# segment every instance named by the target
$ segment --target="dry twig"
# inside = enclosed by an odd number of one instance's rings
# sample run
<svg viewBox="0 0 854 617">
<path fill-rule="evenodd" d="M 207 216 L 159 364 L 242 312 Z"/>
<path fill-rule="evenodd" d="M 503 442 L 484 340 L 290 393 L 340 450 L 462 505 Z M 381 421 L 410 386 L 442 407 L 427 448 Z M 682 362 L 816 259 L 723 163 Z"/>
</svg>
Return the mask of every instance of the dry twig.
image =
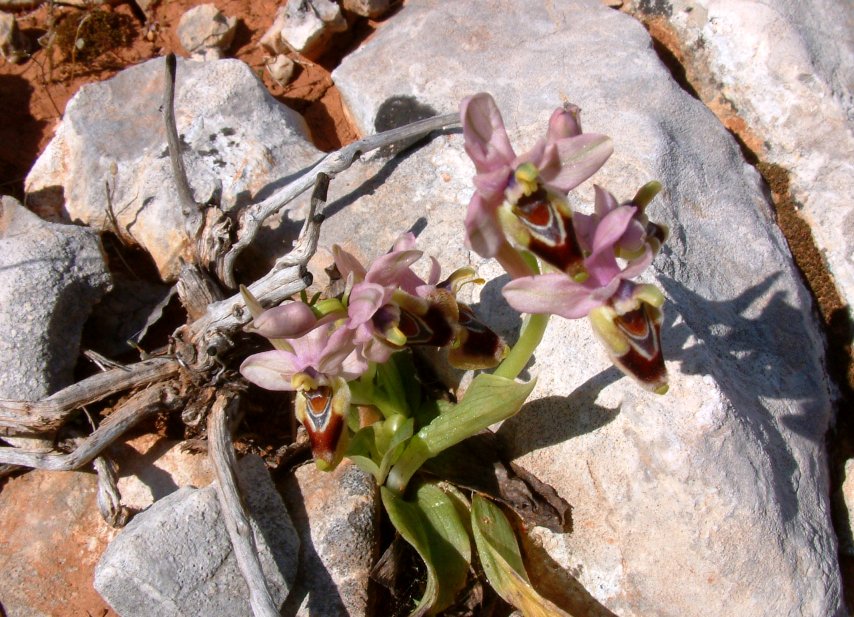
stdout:
<svg viewBox="0 0 854 617">
<path fill-rule="evenodd" d="M 265 220 L 280 210 L 291 201 L 314 185 L 318 174 L 324 174 L 332 178 L 352 165 L 361 155 L 381 147 L 401 142 L 439 130 L 459 123 L 459 113 L 454 113 L 425 119 L 402 127 L 367 137 L 325 156 L 310 170 L 263 201 L 250 205 L 241 212 L 238 239 L 217 265 L 217 274 L 224 283 L 232 288 L 236 287 L 233 271 L 235 262 L 240 253 L 253 241 Z"/>
<path fill-rule="evenodd" d="M 234 411 L 239 405 L 239 398 L 236 393 L 226 391 L 218 394 L 208 419 L 208 429 L 209 455 L 213 465 L 217 479 L 217 493 L 223 516 L 232 544 L 239 568 L 248 586 L 250 605 L 256 617 L 278 617 L 280 613 L 268 589 L 258 556 L 257 545 L 246 509 L 239 492 L 236 473 L 236 460 L 229 429 L 229 413 Z"/>
<path fill-rule="evenodd" d="M 167 358 L 154 358 L 128 366 L 99 373 L 67 387 L 46 398 L 36 402 L 0 400 L 0 433 L 9 435 L 48 432 L 56 429 L 61 426 L 71 413 L 81 407 L 126 390 L 165 381 L 177 375 L 180 368 L 175 360 Z"/>
<path fill-rule="evenodd" d="M 162 388 L 149 388 L 132 396 L 102 422 L 100 426 L 91 434 L 71 453 L 63 454 L 52 452 L 32 452 L 13 447 L 0 447 L 0 464 L 8 464 L 48 470 L 65 471 L 77 469 L 90 462 L 108 447 L 112 442 L 135 424 L 144 418 L 159 411 L 178 409 L 187 399 L 170 386 Z"/>
</svg>

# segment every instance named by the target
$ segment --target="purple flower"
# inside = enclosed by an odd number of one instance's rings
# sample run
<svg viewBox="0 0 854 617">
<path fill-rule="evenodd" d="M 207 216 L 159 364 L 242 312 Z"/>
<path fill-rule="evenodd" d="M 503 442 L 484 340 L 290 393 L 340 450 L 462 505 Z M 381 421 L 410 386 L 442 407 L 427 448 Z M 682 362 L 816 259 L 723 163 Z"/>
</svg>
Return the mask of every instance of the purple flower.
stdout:
<svg viewBox="0 0 854 617">
<path fill-rule="evenodd" d="M 559 218 L 571 218 L 571 212 L 565 204 L 566 194 L 597 171 L 612 153 L 611 139 L 602 135 L 581 133 L 578 108 L 573 106 L 559 108 L 552 114 L 546 136 L 530 150 L 517 156 L 511 146 L 499 111 L 490 94 L 480 93 L 462 100 L 460 109 L 466 151 L 474 163 L 476 174 L 473 180 L 476 190 L 468 207 L 466 223 L 468 245 L 484 257 L 497 257 L 513 276 L 523 275 L 526 268 L 510 263 L 506 231 L 525 247 L 532 231 L 536 234 L 545 223 L 551 226 L 545 229 L 547 236 L 562 235 L 557 241 L 562 243 L 568 230 Z"/>
<path fill-rule="evenodd" d="M 393 299 L 396 291 L 403 285 L 409 285 L 416 276 L 409 267 L 422 256 L 422 252 L 411 248 L 414 244 L 414 238 L 400 238 L 391 251 L 378 259 L 366 270 L 356 258 L 338 246 L 333 246 L 333 254 L 339 273 L 348 279 L 348 287 L 352 286 L 347 300 L 348 316 L 344 327 L 353 332 L 354 341 L 362 355 L 368 360 L 383 363 L 406 343 L 405 337 L 399 330 L 400 311 Z"/>
<path fill-rule="evenodd" d="M 342 456 L 346 442 L 345 418 L 350 406 L 350 390 L 346 382 L 357 378 L 368 369 L 367 363 L 357 351 L 350 331 L 335 324 L 332 316 L 317 322 L 314 328 L 296 338 L 279 338 L 279 334 L 301 330 L 283 318 L 294 315 L 305 320 L 302 326 L 308 323 L 308 315 L 297 307 L 302 303 L 290 303 L 285 311 L 273 309 L 260 314 L 255 320 L 257 330 L 275 337 L 270 340 L 278 348 L 249 356 L 241 365 L 240 372 L 248 380 L 268 390 L 296 391 L 295 408 L 297 419 L 305 426 L 312 444 L 313 453 L 318 466 L 326 470 L 334 467 Z M 270 316 L 265 319 L 264 315 L 271 312 Z"/>
<path fill-rule="evenodd" d="M 585 227 L 580 242 L 586 255 L 582 261 L 583 268 L 573 277 L 563 273 L 553 273 L 516 279 L 504 286 L 503 293 L 509 304 L 520 312 L 555 314 L 571 319 L 589 316 L 595 331 L 604 344 L 615 364 L 650 389 L 662 393 L 666 391 L 666 373 L 660 346 L 661 308 L 664 298 L 655 286 L 634 283 L 630 280 L 647 268 L 652 260 L 654 243 L 648 242 L 645 234 L 637 235 L 637 207 L 625 205 L 618 206 L 611 196 L 597 187 L 597 214 L 584 219 Z M 621 268 L 616 256 L 621 246 L 639 251 L 639 255 Z"/>
<path fill-rule="evenodd" d="M 348 317 L 345 327 L 354 332 L 354 340 L 360 353 L 368 360 L 380 363 L 387 361 L 391 354 L 407 346 L 424 345 L 449 348 L 449 362 L 459 368 L 486 368 L 495 366 L 506 354 L 506 346 L 500 338 L 476 318 L 470 308 L 456 300 L 456 293 L 462 284 L 476 280 L 471 268 L 460 268 L 444 281 L 439 281 L 441 273 L 438 262 L 433 257 L 426 281 L 411 270 L 411 266 L 423 253 L 415 249 L 415 235 L 408 233 L 399 237 L 391 251 L 379 259 L 367 270 L 351 255 L 336 245 L 332 249 L 338 271 L 349 280 Z"/>
</svg>

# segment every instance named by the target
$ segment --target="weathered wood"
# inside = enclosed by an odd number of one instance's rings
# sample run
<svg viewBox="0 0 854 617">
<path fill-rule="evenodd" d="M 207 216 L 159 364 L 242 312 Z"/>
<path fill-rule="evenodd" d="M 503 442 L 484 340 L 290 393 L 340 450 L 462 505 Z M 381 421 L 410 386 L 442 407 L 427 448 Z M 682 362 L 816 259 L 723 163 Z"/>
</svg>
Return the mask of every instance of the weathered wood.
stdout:
<svg viewBox="0 0 854 617">
<path fill-rule="evenodd" d="M 170 52 L 165 57 L 165 66 L 166 72 L 163 104 L 162 106 L 165 125 L 169 156 L 171 162 L 174 180 L 176 185 L 178 201 L 185 219 L 186 230 L 189 237 L 195 239 L 202 225 L 203 219 L 199 206 L 195 201 L 187 176 L 180 147 L 180 140 L 175 119 L 174 108 L 174 100 L 176 76 L 176 56 Z"/>
<path fill-rule="evenodd" d="M 178 362 L 170 358 L 153 358 L 122 368 L 117 368 L 97 374 L 71 385 L 44 399 L 35 402 L 0 400 L 0 434 L 30 434 L 54 430 L 63 424 L 70 414 L 84 405 L 90 404 L 111 395 L 127 390 L 166 380 L 177 375 L 180 369 Z"/>
<path fill-rule="evenodd" d="M 217 493 L 223 516 L 240 570 L 249 588 L 249 599 L 253 614 L 257 617 L 279 617 L 280 613 L 267 586 L 258 556 L 257 545 L 247 512 L 238 488 L 238 483 L 235 469 L 237 464 L 229 429 L 229 413 L 235 411 L 239 404 L 238 393 L 224 391 L 217 396 L 208 419 L 208 452 L 214 468 L 217 480 Z"/>
<path fill-rule="evenodd" d="M 94 459 L 93 466 L 98 476 L 98 487 L 97 502 L 100 513 L 106 522 L 113 527 L 122 527 L 126 524 L 130 514 L 128 509 L 121 504 L 121 496 L 117 486 L 118 477 L 115 466 L 111 460 L 102 454 Z"/>
<path fill-rule="evenodd" d="M 89 463 L 105 450 L 111 443 L 139 421 L 157 411 L 178 409 L 186 400 L 171 387 L 151 387 L 132 396 L 102 422 L 100 426 L 91 434 L 72 453 L 40 452 L 31 452 L 12 447 L 0 447 L 0 464 L 8 464 L 40 469 L 65 471 L 77 469 Z"/>
<path fill-rule="evenodd" d="M 306 266 L 316 250 L 323 218 L 322 210 L 326 202 L 329 180 L 327 174 L 319 173 L 315 179 L 315 187 L 310 203 L 310 208 L 297 244 L 291 252 L 279 258 L 266 275 L 247 288 L 265 306 L 274 306 L 311 285 L 311 276 L 306 270 Z M 205 314 L 194 322 L 176 332 L 175 339 L 180 342 L 179 351 L 183 361 L 197 370 L 207 370 L 212 369 L 216 358 L 231 348 L 234 332 L 248 324 L 252 317 L 240 293 L 225 300 L 210 304 Z"/>
<path fill-rule="evenodd" d="M 236 287 L 233 270 L 237 257 L 254 239 L 264 221 L 315 184 L 317 176 L 322 173 L 332 178 L 351 166 L 356 159 L 369 151 L 424 135 L 436 130 L 459 124 L 459 113 L 453 113 L 425 119 L 402 127 L 367 137 L 323 157 L 311 170 L 277 191 L 265 200 L 251 205 L 242 210 L 239 217 L 238 239 L 217 265 L 217 273 L 220 279 L 231 287 Z"/>
</svg>

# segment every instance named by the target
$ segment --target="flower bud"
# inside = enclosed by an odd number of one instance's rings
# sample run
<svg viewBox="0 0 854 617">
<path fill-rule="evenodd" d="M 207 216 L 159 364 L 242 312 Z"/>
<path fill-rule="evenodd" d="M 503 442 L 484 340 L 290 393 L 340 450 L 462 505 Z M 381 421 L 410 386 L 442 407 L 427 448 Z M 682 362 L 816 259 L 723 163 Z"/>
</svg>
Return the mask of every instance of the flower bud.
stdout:
<svg viewBox="0 0 854 617">
<path fill-rule="evenodd" d="M 306 303 L 296 301 L 266 310 L 253 320 L 247 329 L 269 339 L 288 338 L 299 338 L 311 330 L 317 325 L 318 321 L 313 311 Z"/>
</svg>

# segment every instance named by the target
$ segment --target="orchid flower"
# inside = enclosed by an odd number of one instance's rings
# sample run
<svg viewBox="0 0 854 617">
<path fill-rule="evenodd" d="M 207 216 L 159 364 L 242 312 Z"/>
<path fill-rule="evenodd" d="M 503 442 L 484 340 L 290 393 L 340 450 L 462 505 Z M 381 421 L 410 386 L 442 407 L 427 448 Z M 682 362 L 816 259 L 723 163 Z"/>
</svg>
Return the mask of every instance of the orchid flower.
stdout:
<svg viewBox="0 0 854 617">
<path fill-rule="evenodd" d="M 355 341 L 362 354 L 369 360 L 381 363 L 386 361 L 392 353 L 406 346 L 425 345 L 449 348 L 449 362 L 459 368 L 487 368 L 495 366 L 506 354 L 506 346 L 500 338 L 477 319 L 470 308 L 456 300 L 457 291 L 465 283 L 478 281 L 471 268 L 460 268 L 443 281 L 439 280 L 441 272 L 438 262 L 433 257 L 427 280 L 420 278 L 410 267 L 423 253 L 414 249 L 416 236 L 408 232 L 397 239 L 392 250 L 366 270 L 357 259 L 338 246 L 332 248 L 338 272 L 354 281 L 349 297 L 347 327 L 355 331 Z"/>
<path fill-rule="evenodd" d="M 255 331 L 270 337 L 276 349 L 249 356 L 241 365 L 240 372 L 249 381 L 267 390 L 296 392 L 296 416 L 307 430 L 318 467 L 333 468 L 342 457 L 346 441 L 345 419 L 350 405 L 350 391 L 346 382 L 357 378 L 368 369 L 368 365 L 357 351 L 350 331 L 335 324 L 334 315 L 315 321 L 312 329 L 305 331 L 314 315 L 309 316 L 301 306 L 308 308 L 304 303 L 295 302 L 259 313 L 259 307 L 247 290 L 241 289 L 254 315 L 253 326 Z M 285 319 L 292 316 L 295 320 L 289 325 Z"/>
<path fill-rule="evenodd" d="M 473 181 L 476 189 L 468 208 L 466 220 L 467 245 L 484 257 L 496 257 L 512 277 L 524 276 L 532 273 L 506 239 L 508 233 L 518 244 L 527 247 L 533 242 L 546 245 L 555 253 L 566 254 L 561 258 L 570 269 L 580 261 L 580 254 L 571 231 L 571 211 L 566 202 L 567 193 L 588 178 L 602 166 L 612 152 L 611 140 L 604 135 L 582 134 L 577 107 L 569 105 L 556 109 L 551 116 L 546 136 L 527 152 L 517 156 L 510 143 L 502 118 L 492 97 L 485 92 L 463 99 L 460 110 L 466 151 L 474 163 L 476 171 Z"/>
<path fill-rule="evenodd" d="M 582 261 L 582 269 L 574 277 L 563 272 L 518 278 L 504 286 L 503 293 L 511 307 L 522 312 L 537 314 L 556 314 L 569 319 L 589 317 L 596 333 L 605 345 L 614 363 L 624 372 L 640 381 L 647 388 L 662 394 L 667 390 L 666 375 L 660 344 L 661 307 L 665 298 L 654 285 L 640 284 L 631 281 L 651 264 L 658 243 L 637 232 L 633 226 L 639 223 L 638 207 L 627 205 L 616 206 L 613 196 L 597 187 L 597 214 L 584 219 L 585 233 L 580 235 L 580 245 L 590 251 Z M 622 247 L 640 254 L 621 268 L 616 256 Z"/>
</svg>

